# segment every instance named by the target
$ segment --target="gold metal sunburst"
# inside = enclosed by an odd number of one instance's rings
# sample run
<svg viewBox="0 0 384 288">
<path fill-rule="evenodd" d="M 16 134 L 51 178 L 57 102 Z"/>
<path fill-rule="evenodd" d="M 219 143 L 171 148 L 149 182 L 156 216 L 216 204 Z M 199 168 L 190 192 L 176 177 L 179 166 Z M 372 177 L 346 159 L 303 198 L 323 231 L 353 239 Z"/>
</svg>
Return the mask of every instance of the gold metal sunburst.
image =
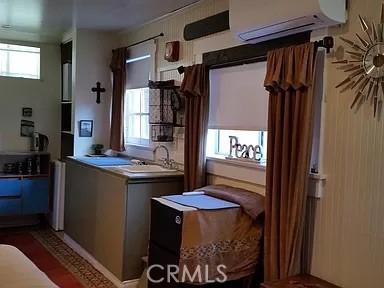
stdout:
<svg viewBox="0 0 384 288">
<path fill-rule="evenodd" d="M 384 2 L 381 7 L 381 16 L 380 23 L 376 24 L 373 21 L 370 27 L 363 17 L 359 15 L 360 24 L 365 36 L 361 36 L 356 32 L 356 36 L 358 43 L 343 37 L 338 37 L 344 42 L 353 50 L 346 52 L 350 58 L 334 62 L 332 63 L 342 65 L 339 68 L 345 72 L 350 73 L 347 78 L 338 84 L 336 88 L 342 87 L 341 93 L 350 89 L 355 91 L 355 96 L 350 109 L 358 108 L 364 103 L 368 103 L 373 106 L 373 113 L 375 118 L 382 108 L 384 93 L 384 6 Z M 380 88 L 383 93 L 378 93 Z"/>
</svg>

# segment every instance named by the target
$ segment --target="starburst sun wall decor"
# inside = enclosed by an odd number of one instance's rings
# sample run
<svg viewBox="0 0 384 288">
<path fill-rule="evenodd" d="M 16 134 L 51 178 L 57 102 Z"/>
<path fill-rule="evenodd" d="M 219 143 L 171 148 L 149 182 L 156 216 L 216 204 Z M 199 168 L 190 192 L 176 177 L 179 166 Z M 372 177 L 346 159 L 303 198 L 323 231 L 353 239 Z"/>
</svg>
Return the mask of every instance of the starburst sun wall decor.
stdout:
<svg viewBox="0 0 384 288">
<path fill-rule="evenodd" d="M 381 16 L 380 23 L 376 24 L 374 21 L 370 26 L 360 14 L 359 18 L 362 30 L 366 34 L 362 36 L 356 33 L 357 43 L 348 39 L 343 37 L 338 37 L 349 46 L 352 50 L 346 52 L 349 59 L 332 62 L 343 66 L 340 67 L 345 73 L 350 73 L 347 78 L 337 85 L 336 88 L 342 87 L 341 93 L 350 89 L 355 91 L 355 96 L 350 109 L 358 109 L 362 104 L 367 103 L 373 106 L 373 114 L 375 118 L 380 112 L 382 108 L 384 93 L 384 28 L 384 2 L 381 6 Z"/>
</svg>

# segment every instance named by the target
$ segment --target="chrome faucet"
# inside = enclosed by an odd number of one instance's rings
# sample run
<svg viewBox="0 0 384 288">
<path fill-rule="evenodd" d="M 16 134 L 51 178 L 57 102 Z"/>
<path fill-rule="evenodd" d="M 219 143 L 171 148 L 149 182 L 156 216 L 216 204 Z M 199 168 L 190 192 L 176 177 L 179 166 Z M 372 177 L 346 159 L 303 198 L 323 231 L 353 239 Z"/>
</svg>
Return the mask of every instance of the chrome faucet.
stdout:
<svg viewBox="0 0 384 288">
<path fill-rule="evenodd" d="M 175 165 L 175 161 L 171 159 L 170 158 L 169 152 L 168 148 L 164 145 L 160 144 L 162 145 L 158 145 L 153 151 L 153 159 L 156 163 L 156 152 L 161 148 L 163 148 L 165 150 L 166 154 L 166 158 L 164 159 L 163 160 L 163 164 L 161 165 L 165 168 L 170 169 L 176 168 Z"/>
</svg>

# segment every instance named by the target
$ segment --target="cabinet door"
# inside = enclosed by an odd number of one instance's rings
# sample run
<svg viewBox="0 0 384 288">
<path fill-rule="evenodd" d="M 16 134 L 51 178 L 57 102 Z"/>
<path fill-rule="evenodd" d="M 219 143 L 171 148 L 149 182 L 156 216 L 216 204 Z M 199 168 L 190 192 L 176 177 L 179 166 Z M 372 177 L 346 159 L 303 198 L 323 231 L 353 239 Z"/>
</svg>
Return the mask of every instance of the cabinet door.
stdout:
<svg viewBox="0 0 384 288">
<path fill-rule="evenodd" d="M 25 215 L 37 214 L 42 213 L 48 213 L 49 197 L 49 183 L 48 179 L 23 179 L 22 182 L 22 213 Z"/>
<path fill-rule="evenodd" d="M 162 248 L 170 251 L 177 256 L 180 252 L 182 234 L 182 230 L 183 212 L 172 208 L 157 201 L 153 199 L 151 201 L 151 210 L 150 241 Z"/>
<path fill-rule="evenodd" d="M 20 197 L 21 195 L 21 181 L 18 179 L 0 179 L 0 197 Z"/>
<path fill-rule="evenodd" d="M 16 199 L 18 198 L 12 199 L 8 199 L 0 198 L 0 216 L 16 216 L 21 214 L 21 199 Z"/>
<path fill-rule="evenodd" d="M 0 179 L 0 216 L 12 216 L 21 214 L 21 181 L 18 179 Z"/>
</svg>

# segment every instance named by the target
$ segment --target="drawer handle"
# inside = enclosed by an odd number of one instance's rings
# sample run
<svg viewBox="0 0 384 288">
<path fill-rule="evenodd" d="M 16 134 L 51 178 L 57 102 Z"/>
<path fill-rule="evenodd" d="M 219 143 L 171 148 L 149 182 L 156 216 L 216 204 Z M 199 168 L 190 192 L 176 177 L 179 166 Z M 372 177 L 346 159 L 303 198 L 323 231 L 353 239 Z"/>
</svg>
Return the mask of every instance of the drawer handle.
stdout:
<svg viewBox="0 0 384 288">
<path fill-rule="evenodd" d="M 182 221 L 180 216 L 176 216 L 175 219 L 175 223 L 179 225 L 180 225 Z"/>
</svg>

